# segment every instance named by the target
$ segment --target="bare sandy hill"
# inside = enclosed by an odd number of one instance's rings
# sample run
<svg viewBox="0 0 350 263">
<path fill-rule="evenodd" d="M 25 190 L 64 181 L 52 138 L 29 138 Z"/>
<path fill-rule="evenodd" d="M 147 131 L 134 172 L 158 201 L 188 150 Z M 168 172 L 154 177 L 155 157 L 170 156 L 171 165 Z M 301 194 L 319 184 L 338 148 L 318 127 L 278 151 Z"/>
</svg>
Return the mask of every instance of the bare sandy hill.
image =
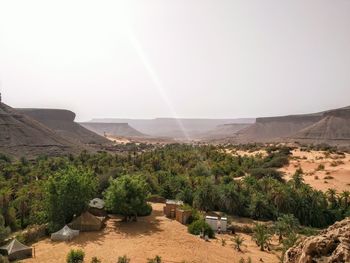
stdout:
<svg viewBox="0 0 350 263">
<path fill-rule="evenodd" d="M 109 140 L 83 127 L 79 124 L 74 121 L 76 116 L 75 113 L 68 110 L 54 109 L 15 109 L 18 111 L 34 119 L 48 127 L 53 130 L 62 137 L 66 139 L 77 143 L 88 144 L 107 144 L 111 142 Z"/>
<path fill-rule="evenodd" d="M 325 143 L 333 145 L 350 145 L 350 107 L 347 108 L 329 111 L 324 113 L 321 120 L 314 124 L 300 131 L 291 137 L 296 141 L 314 143 Z"/>
<path fill-rule="evenodd" d="M 59 155 L 78 152 L 83 148 L 61 137 L 52 130 L 33 119 L 25 115 L 20 113 L 3 103 L 0 103 L 0 151 L 17 157 L 24 156 L 29 158 L 43 154 L 48 155 Z"/>
<path fill-rule="evenodd" d="M 132 127 L 127 123 L 107 123 L 89 122 L 80 123 L 80 125 L 91 131 L 101 135 L 112 136 L 133 137 L 145 137 L 146 135 L 140 132 Z"/>
</svg>

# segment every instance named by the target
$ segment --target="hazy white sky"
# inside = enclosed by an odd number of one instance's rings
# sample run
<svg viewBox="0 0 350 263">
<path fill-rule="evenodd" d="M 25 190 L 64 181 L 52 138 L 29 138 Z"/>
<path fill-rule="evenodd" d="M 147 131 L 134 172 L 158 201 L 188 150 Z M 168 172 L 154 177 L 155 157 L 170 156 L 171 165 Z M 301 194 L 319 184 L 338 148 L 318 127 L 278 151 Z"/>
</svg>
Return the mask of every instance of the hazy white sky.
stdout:
<svg viewBox="0 0 350 263">
<path fill-rule="evenodd" d="M 76 112 L 79 120 L 87 120 L 94 117 L 118 117 L 141 118 L 166 117 L 206 117 L 210 118 L 263 116 L 311 112 L 350 104 L 350 0 L 144 0 L 106 1 L 0 0 L 0 75 L 3 97 L 6 103 L 14 107 L 37 107 L 66 108 Z"/>
</svg>

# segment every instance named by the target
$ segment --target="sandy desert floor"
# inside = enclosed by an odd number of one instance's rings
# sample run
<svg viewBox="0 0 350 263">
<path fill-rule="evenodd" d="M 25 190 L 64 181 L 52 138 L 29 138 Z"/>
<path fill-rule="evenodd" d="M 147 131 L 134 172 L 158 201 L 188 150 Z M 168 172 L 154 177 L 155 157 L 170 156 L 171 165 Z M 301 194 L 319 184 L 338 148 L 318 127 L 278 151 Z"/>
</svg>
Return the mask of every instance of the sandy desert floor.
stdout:
<svg viewBox="0 0 350 263">
<path fill-rule="evenodd" d="M 36 257 L 22 262 L 43 262 L 52 263 L 57 262 L 61 263 L 64 262 L 67 254 L 71 248 L 81 248 L 86 252 L 85 262 L 90 262 L 91 258 L 95 256 L 102 260 L 103 263 L 115 263 L 119 256 L 127 255 L 131 259 L 131 263 L 146 262 L 148 258 L 152 258 L 157 255 L 161 256 L 164 262 L 190 262 L 194 263 L 207 262 L 215 263 L 234 262 L 238 262 L 242 257 L 246 259 L 250 256 L 253 262 L 260 262 L 260 258 L 264 262 L 278 262 L 277 256 L 270 252 L 261 252 L 252 240 L 250 236 L 242 234 L 245 240 L 242 254 L 234 250 L 231 240 L 232 236 L 227 234 L 221 235 L 217 235 L 216 239 L 206 242 L 198 237 L 187 233 L 187 227 L 182 225 L 176 221 L 165 218 L 162 212 L 163 204 L 152 204 L 154 210 L 151 216 L 140 218 L 138 222 L 134 223 L 122 223 L 119 219 L 115 218 L 108 221 L 104 230 L 100 232 L 86 232 L 70 242 L 53 242 L 47 238 L 34 244 Z M 226 246 L 222 246 L 222 239 L 226 239 Z"/>
<path fill-rule="evenodd" d="M 315 151 L 308 152 L 299 150 L 293 150 L 293 154 L 289 165 L 281 169 L 280 170 L 286 173 L 286 178 L 288 181 L 300 166 L 303 170 L 305 175 L 304 178 L 305 182 L 316 189 L 323 191 L 333 188 L 337 190 L 337 192 L 341 192 L 345 190 L 350 190 L 350 155 L 346 154 L 342 156 L 334 154 L 328 155 L 325 152 Z M 324 169 L 320 169 L 320 165 L 324 165 Z"/>
</svg>

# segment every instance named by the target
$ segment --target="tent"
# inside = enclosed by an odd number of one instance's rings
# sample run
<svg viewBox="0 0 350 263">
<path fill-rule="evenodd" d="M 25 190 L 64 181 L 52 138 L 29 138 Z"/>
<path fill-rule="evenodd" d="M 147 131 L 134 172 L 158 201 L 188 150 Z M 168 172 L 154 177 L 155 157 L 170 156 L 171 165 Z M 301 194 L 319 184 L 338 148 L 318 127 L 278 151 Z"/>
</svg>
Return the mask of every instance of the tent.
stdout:
<svg viewBox="0 0 350 263">
<path fill-rule="evenodd" d="M 8 256 L 8 259 L 12 261 L 17 260 L 19 260 L 32 257 L 32 252 L 33 254 L 32 248 L 25 245 L 21 243 L 16 239 L 13 239 L 10 243 L 2 247 L 0 247 L 0 253 L 6 256 Z"/>
<path fill-rule="evenodd" d="M 66 241 L 71 240 L 75 237 L 79 235 L 79 230 L 74 230 L 70 228 L 66 225 L 60 230 L 56 232 L 51 234 L 51 240 L 54 241 Z"/>
<path fill-rule="evenodd" d="M 95 216 L 88 212 L 84 212 L 78 217 L 74 219 L 73 220 L 69 225 L 72 229 L 83 231 L 97 231 L 102 229 L 103 223 L 104 218 L 98 217 Z"/>
</svg>

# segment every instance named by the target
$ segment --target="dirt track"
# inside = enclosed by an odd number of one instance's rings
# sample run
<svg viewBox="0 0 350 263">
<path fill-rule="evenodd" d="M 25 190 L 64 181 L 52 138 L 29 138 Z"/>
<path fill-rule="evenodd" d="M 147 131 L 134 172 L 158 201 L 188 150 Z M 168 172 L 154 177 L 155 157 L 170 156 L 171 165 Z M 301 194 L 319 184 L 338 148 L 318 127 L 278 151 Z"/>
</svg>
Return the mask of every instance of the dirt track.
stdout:
<svg viewBox="0 0 350 263">
<path fill-rule="evenodd" d="M 140 218 L 137 223 L 123 223 L 117 218 L 109 220 L 105 229 L 100 232 L 80 233 L 82 234 L 71 242 L 51 242 L 50 239 L 45 239 L 34 244 L 36 253 L 36 258 L 22 261 L 27 263 L 34 262 L 60 263 L 64 262 L 67 254 L 71 248 L 81 248 L 86 252 L 85 262 L 89 262 L 93 256 L 97 256 L 104 263 L 115 263 L 119 256 L 126 255 L 131 258 L 131 263 L 146 262 L 147 258 L 151 258 L 157 255 L 161 256 L 164 262 L 190 262 L 194 263 L 207 262 L 221 263 L 226 262 L 238 262 L 241 257 L 247 258 L 251 257 L 254 262 L 259 262 L 260 258 L 265 262 L 278 262 L 277 258 L 274 254 L 266 252 L 261 252 L 249 236 L 244 235 L 246 247 L 243 247 L 243 253 L 239 253 L 233 249 L 230 239 L 233 236 L 225 235 L 220 235 L 214 240 L 206 242 L 197 237 L 187 233 L 187 228 L 176 221 L 165 218 L 162 213 L 163 204 L 153 204 L 154 211 L 151 216 Z M 226 247 L 221 245 L 222 237 L 227 241 Z"/>
</svg>

